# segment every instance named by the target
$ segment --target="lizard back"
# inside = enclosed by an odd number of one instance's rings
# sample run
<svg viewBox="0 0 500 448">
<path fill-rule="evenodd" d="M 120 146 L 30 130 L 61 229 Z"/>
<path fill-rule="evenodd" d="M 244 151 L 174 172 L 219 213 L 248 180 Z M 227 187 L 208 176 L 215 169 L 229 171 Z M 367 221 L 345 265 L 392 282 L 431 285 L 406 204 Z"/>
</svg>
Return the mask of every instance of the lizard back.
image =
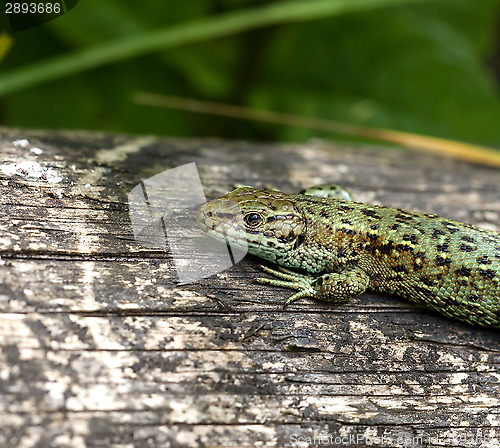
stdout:
<svg viewBox="0 0 500 448">
<path fill-rule="evenodd" d="M 500 234 L 439 216 L 376 205 L 297 194 L 288 195 L 280 192 L 259 190 L 246 187 L 237 189 L 201 208 L 198 220 L 203 229 L 216 238 L 235 241 L 247 240 L 249 252 L 285 267 L 302 269 L 312 274 L 337 273 L 352 267 L 361 268 L 369 278 L 369 288 L 375 291 L 385 291 L 426 305 L 447 316 L 475 324 L 500 327 Z"/>
</svg>

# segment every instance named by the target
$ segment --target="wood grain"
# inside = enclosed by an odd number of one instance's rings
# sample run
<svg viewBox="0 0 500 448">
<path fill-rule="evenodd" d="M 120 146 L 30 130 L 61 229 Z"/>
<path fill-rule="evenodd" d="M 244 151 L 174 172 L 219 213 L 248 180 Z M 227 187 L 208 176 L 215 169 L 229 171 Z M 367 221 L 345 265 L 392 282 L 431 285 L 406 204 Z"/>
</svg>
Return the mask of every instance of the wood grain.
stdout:
<svg viewBox="0 0 500 448">
<path fill-rule="evenodd" d="M 182 140 L 71 132 L 58 133 L 0 128 L 0 418 L 0 446 L 38 447 L 221 446 L 293 446 L 494 447 L 500 443 L 500 335 L 494 330 L 475 328 L 446 319 L 416 305 L 389 296 L 365 294 L 339 307 L 304 299 L 284 311 L 281 306 L 289 291 L 257 285 L 252 279 L 261 275 L 257 259 L 250 257 L 218 275 L 187 285 L 177 285 L 168 253 L 143 247 L 134 240 L 128 215 L 127 194 L 142 179 L 196 160 L 208 200 L 226 193 L 234 182 L 259 186 L 272 184 L 289 192 L 329 180 L 345 184 L 359 200 L 438 214 L 500 231 L 500 187 L 497 170 L 390 148 L 316 142 L 300 145 L 278 145 L 208 140 Z"/>
</svg>

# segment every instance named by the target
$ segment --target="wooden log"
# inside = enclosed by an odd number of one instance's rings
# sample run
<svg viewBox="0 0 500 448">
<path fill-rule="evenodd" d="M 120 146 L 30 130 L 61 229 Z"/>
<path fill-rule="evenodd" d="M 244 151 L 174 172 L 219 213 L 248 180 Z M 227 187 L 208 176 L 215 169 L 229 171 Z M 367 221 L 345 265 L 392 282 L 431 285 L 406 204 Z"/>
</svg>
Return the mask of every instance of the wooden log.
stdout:
<svg viewBox="0 0 500 448">
<path fill-rule="evenodd" d="M 294 446 L 487 447 L 500 444 L 500 339 L 498 331 L 476 328 L 447 319 L 422 307 L 387 295 L 367 293 L 340 307 L 305 299 L 282 311 L 282 304 L 291 291 L 256 284 L 259 260 L 250 257 L 215 276 L 187 285 L 177 284 L 168 252 L 146 248 L 134 240 L 128 214 L 127 195 L 140 180 L 196 160 L 208 199 L 223 195 L 235 183 L 259 186 L 272 184 L 288 192 L 331 180 L 345 185 L 362 201 L 434 213 L 500 231 L 500 187 L 497 170 L 399 149 L 316 141 L 297 146 L 204 140 L 182 140 L 75 132 L 46 132 L 0 128 L 0 186 L 1 190 L 0 251 L 0 446 Z"/>
</svg>

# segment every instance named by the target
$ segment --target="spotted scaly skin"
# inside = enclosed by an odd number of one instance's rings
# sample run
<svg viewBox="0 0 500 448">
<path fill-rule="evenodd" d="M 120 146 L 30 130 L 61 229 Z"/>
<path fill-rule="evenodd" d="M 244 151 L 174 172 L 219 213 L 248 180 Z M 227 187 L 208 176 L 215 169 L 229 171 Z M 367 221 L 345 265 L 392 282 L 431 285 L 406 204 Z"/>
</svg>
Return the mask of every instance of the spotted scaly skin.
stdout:
<svg viewBox="0 0 500 448">
<path fill-rule="evenodd" d="M 282 266 L 278 269 L 262 268 L 279 279 L 258 279 L 261 283 L 290 288 L 299 291 L 288 299 L 287 304 L 304 296 L 334 302 L 343 302 L 367 290 L 388 292 L 425 305 L 446 316 L 473 324 L 500 328 L 500 234 L 430 214 L 411 212 L 393 208 L 354 202 L 343 192 L 336 191 L 330 196 L 324 192 L 327 188 L 317 187 L 309 193 L 288 195 L 277 191 L 258 190 L 250 187 L 241 187 L 201 207 L 198 213 L 198 223 L 210 236 L 235 244 L 248 243 L 248 252 Z M 309 274 L 302 274 L 285 268 L 302 269 Z"/>
</svg>

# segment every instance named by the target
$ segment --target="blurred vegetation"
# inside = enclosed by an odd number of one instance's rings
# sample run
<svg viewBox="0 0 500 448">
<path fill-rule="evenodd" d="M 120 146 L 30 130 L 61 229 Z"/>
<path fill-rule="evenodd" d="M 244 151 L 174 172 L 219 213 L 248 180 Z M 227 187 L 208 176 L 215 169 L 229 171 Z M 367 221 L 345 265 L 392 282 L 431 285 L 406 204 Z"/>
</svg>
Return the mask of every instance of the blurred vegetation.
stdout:
<svg viewBox="0 0 500 448">
<path fill-rule="evenodd" d="M 326 134 L 305 129 L 243 121 L 141 105 L 132 102 L 133 92 L 142 91 L 215 101 L 369 126 L 389 128 L 496 146 L 500 145 L 500 103 L 499 80 L 495 73 L 499 55 L 500 0 L 444 0 L 422 1 L 398 0 L 329 0 L 340 7 L 288 19 L 271 19 L 265 8 L 278 4 L 280 8 L 303 4 L 326 3 L 313 1 L 195 0 L 186 2 L 158 0 L 135 2 L 119 0 L 82 0 L 73 10 L 58 19 L 13 35 L 12 46 L 0 62 L 0 121 L 4 125 L 40 128 L 85 129 L 178 136 L 211 136 L 256 140 L 296 141 Z M 164 49 L 159 39 L 143 39 L 151 32 L 164 32 L 187 25 L 187 33 L 198 33 L 197 38 L 172 38 Z M 89 68 L 65 71 L 73 55 L 90 49 L 100 56 L 99 62 L 90 61 Z M 245 18 L 246 11 L 249 22 L 252 12 L 264 11 L 254 24 L 224 33 L 222 28 Z M 203 21 L 225 17 L 229 18 L 220 25 L 221 36 L 217 37 L 217 30 L 204 34 Z M 33 82 L 40 70 L 39 61 L 46 61 L 53 73 L 43 82 Z M 106 52 L 110 42 L 116 43 L 121 52 L 119 58 Z M 10 77 L 20 76 L 15 87 L 5 81 Z M 58 64 L 50 66 L 52 57 L 59 57 Z"/>
</svg>

